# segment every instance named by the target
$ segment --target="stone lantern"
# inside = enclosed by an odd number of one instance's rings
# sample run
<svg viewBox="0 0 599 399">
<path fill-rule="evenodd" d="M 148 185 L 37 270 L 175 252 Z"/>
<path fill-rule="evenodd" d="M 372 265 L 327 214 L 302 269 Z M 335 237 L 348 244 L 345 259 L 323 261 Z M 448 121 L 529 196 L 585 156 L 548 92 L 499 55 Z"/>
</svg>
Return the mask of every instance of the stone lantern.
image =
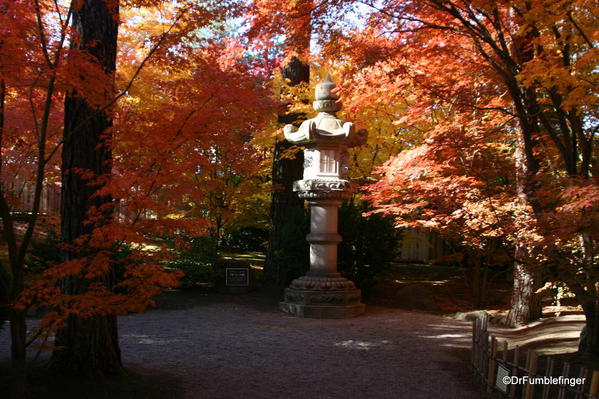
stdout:
<svg viewBox="0 0 599 399">
<path fill-rule="evenodd" d="M 311 212 L 310 231 L 306 238 L 310 245 L 310 268 L 306 275 L 294 280 L 285 291 L 284 301 L 279 304 L 282 310 L 295 316 L 321 318 L 344 318 L 356 316 L 364 311 L 365 305 L 361 303 L 361 291 L 355 287 L 353 282 L 341 276 L 337 269 L 337 247 L 342 238 L 338 233 L 338 209 L 344 199 L 351 197 L 351 188 L 348 180 L 348 148 L 364 144 L 368 133 L 364 130 L 357 131 L 352 123 L 338 119 L 335 113 L 341 109 L 338 95 L 333 94 L 334 84 L 328 74 L 324 81 L 317 85 L 313 107 L 318 113 L 316 117 L 302 122 L 299 129 L 292 125 L 285 125 L 284 130 L 285 138 L 292 143 L 305 146 L 303 179 L 294 182 L 294 191 L 309 202 Z"/>
</svg>

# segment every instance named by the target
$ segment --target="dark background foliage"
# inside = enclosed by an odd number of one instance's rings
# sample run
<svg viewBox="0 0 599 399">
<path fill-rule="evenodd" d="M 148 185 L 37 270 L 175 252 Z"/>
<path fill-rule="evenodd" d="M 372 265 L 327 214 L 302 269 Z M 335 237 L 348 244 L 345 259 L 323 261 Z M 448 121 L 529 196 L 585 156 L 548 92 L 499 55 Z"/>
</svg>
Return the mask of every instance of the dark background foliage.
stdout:
<svg viewBox="0 0 599 399">
<path fill-rule="evenodd" d="M 381 275 L 396 258 L 401 234 L 399 230 L 394 227 L 392 218 L 376 214 L 366 217 L 362 214 L 370 210 L 366 202 L 354 203 L 350 202 L 340 206 L 339 217 L 339 232 L 344 240 L 339 244 L 338 263 L 338 269 L 344 276 L 353 281 L 362 291 L 363 297 L 368 297 L 375 284 L 377 276 Z"/>
<path fill-rule="evenodd" d="M 182 287 L 191 287 L 196 286 L 200 283 L 216 284 L 221 280 L 220 272 L 216 266 L 218 259 L 217 243 L 214 238 L 207 236 L 189 237 L 190 247 L 188 250 L 179 252 L 178 257 L 168 265 L 184 272 L 184 276 L 180 279 Z"/>
</svg>

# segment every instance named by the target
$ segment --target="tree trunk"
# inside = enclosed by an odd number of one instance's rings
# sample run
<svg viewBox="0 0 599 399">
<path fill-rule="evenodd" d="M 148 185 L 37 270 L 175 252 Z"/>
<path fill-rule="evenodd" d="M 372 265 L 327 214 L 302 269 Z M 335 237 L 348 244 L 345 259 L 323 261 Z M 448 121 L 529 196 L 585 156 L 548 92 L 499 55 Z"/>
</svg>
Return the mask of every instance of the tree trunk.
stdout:
<svg viewBox="0 0 599 399">
<path fill-rule="evenodd" d="M 12 370 L 14 378 L 12 390 L 13 398 L 24 398 L 27 384 L 26 367 L 26 340 L 27 330 L 25 312 L 24 310 L 10 306 L 9 310 L 10 322 L 11 346 L 11 356 Z M 9 298 L 9 304 L 15 302 L 24 289 L 24 267 L 23 260 L 17 257 L 11 257 L 10 261 L 12 276 L 12 282 L 7 286 L 10 290 Z M 9 226 L 10 230 L 14 227 Z"/>
<path fill-rule="evenodd" d="M 542 286 L 542 280 L 539 269 L 515 260 L 514 265 L 514 279 L 510 309 L 507 318 L 507 324 L 512 327 L 524 325 L 541 317 L 542 313 L 541 300 L 541 296 L 534 292 Z M 516 259 L 525 249 L 521 246 L 516 247 Z"/>
<path fill-rule="evenodd" d="M 596 297 L 591 299 L 589 294 L 585 292 L 585 298 L 583 300 L 580 295 L 577 295 L 577 300 L 582 303 L 585 316 L 585 325 L 581 332 L 579 344 L 579 353 L 594 359 L 599 359 L 599 299 Z"/>
<path fill-rule="evenodd" d="M 584 355 L 599 360 L 599 283 L 592 280 L 591 275 L 587 272 L 586 277 L 588 284 L 584 287 L 578 284 L 573 284 L 572 289 L 576 296 L 578 302 L 582 305 L 585 316 L 585 325 L 580 335 L 579 352 Z M 593 237 L 588 233 L 583 231 L 579 237 L 581 248 L 583 249 L 585 269 L 589 272 L 593 270 L 595 253 Z"/>
<path fill-rule="evenodd" d="M 15 398 L 23 398 L 25 394 L 26 384 L 26 323 L 24 311 L 13 309 L 11 309 L 10 314 L 11 351 L 11 363 L 14 379 L 12 383 L 11 395 Z"/>
<path fill-rule="evenodd" d="M 537 264 L 526 263 L 529 258 L 529 249 L 523 244 L 515 244 L 514 278 L 510 309 L 507 318 L 507 325 L 513 327 L 526 324 L 541 317 L 542 311 L 540 297 L 536 292 L 542 285 L 542 273 Z M 534 219 L 540 211 L 534 195 L 533 177 L 538 170 L 538 166 L 532 154 L 532 134 L 528 128 L 528 122 L 520 120 L 520 127 L 514 155 L 516 167 L 516 186 L 520 203 Z"/>
<path fill-rule="evenodd" d="M 6 85 L 4 80 L 0 78 L 0 182 L 2 179 L 2 166 L 3 162 L 2 151 L 3 145 L 4 129 L 5 109 L 6 89 Z"/>
<path fill-rule="evenodd" d="M 65 348 L 55 350 L 52 356 L 52 366 L 57 370 L 68 375 L 99 376 L 117 375 L 123 371 L 119 344 L 116 317 L 103 315 L 84 318 L 74 316 L 69 319 L 66 327 L 57 334 L 56 345 Z"/>
<path fill-rule="evenodd" d="M 297 216 L 305 212 L 303 202 L 292 189 L 293 182 L 302 178 L 304 157 L 303 152 L 299 151 L 294 159 L 286 158 L 281 158 L 282 153 L 291 147 L 290 143 L 285 140 L 276 140 L 275 147 L 272 172 L 272 195 L 270 215 L 271 223 L 271 229 L 269 235 L 269 244 L 264 269 L 264 274 L 267 282 L 278 285 L 285 283 L 288 278 L 283 254 L 286 250 L 283 244 L 290 239 L 282 240 L 283 232 L 300 232 L 302 229 L 290 229 L 285 227 L 290 223 L 295 223 Z M 291 61 L 283 70 L 283 77 L 289 80 L 289 85 L 293 86 L 309 82 L 309 65 L 301 61 L 296 57 L 292 57 Z M 279 116 L 279 124 L 295 124 L 305 119 L 305 114 L 289 113 Z M 298 236 L 289 238 L 292 240 L 305 240 L 304 235 L 298 234 Z"/>
<path fill-rule="evenodd" d="M 90 209 L 104 209 L 101 223 L 108 223 L 112 214 L 111 208 L 105 206 L 113 201 L 109 196 L 93 196 L 100 187 L 81 176 L 81 171 L 91 172 L 95 176 L 110 176 L 112 159 L 110 135 L 107 130 L 112 124 L 110 115 L 87 102 L 84 93 L 69 92 L 65 100 L 65 122 L 62 160 L 61 238 L 63 243 L 71 244 L 79 237 L 91 233 L 95 226 L 85 223 Z M 57 347 L 52 356 L 53 367 L 68 374 L 87 375 L 107 375 L 119 373 L 122 369 L 118 339 L 116 317 L 111 315 L 96 315 L 89 318 L 72 316 L 68 319 L 66 327 L 57 333 L 55 343 Z M 73 22 L 79 36 L 73 40 L 72 46 L 85 50 L 94 57 L 103 69 L 106 76 L 104 90 L 106 102 L 113 96 L 118 26 L 118 1 L 85 0 L 81 8 L 73 10 Z M 62 288 L 66 294 L 79 294 L 85 292 L 89 281 L 73 276 L 62 280 Z M 63 250 L 62 260 L 67 261 L 74 258 L 95 256 L 91 250 L 75 251 Z M 110 273 L 93 281 L 112 288 L 115 273 Z"/>
</svg>

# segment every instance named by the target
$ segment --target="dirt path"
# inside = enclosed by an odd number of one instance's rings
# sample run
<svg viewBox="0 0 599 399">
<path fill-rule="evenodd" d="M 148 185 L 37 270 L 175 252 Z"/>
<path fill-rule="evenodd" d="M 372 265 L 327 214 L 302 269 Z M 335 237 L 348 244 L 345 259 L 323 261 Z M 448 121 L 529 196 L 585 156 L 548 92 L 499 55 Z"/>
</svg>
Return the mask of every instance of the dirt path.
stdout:
<svg viewBox="0 0 599 399">
<path fill-rule="evenodd" d="M 174 383 L 171 389 L 166 389 L 168 399 L 265 398 L 351 398 L 462 399 L 491 397 L 482 393 L 472 379 L 468 363 L 471 325 L 431 314 L 379 307 L 368 307 L 365 315 L 354 319 L 335 320 L 301 319 L 279 313 L 271 304 L 246 303 L 241 296 L 231 302 L 209 300 L 191 301 L 177 308 L 153 310 L 144 315 L 123 316 L 119 321 L 122 355 L 128 367 L 146 373 L 167 374 Z M 5 331 L 0 334 L 0 359 L 7 356 L 7 335 Z"/>
<path fill-rule="evenodd" d="M 369 307 L 366 314 L 358 318 L 346 320 L 323 320 L 294 318 L 275 311 L 239 303 L 208 303 L 203 305 L 179 310 L 157 310 L 142 316 L 130 316 L 122 319 L 120 325 L 123 355 L 128 362 L 168 371 L 180 378 L 184 398 L 342 398 L 485 398 L 473 382 L 467 362 L 470 339 L 470 325 L 428 314 L 384 308 Z"/>
</svg>

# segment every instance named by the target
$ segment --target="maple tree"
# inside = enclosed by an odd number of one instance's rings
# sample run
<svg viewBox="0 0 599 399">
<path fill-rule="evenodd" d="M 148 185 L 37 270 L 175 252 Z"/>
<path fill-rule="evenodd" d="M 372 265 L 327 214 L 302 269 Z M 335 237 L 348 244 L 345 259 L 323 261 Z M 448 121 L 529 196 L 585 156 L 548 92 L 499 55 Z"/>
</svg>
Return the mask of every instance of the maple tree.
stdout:
<svg viewBox="0 0 599 399">
<path fill-rule="evenodd" d="M 51 168 L 51 157 L 46 152 L 46 148 L 56 142 L 59 125 L 51 113 L 53 104 L 56 100 L 56 87 L 63 83 L 57 68 L 62 61 L 62 48 L 66 39 L 68 22 L 63 21 L 53 33 L 54 51 L 49 48 L 41 29 L 43 21 L 39 3 L 23 2 L 3 2 L 0 16 L 4 32 L 1 45 L 2 118 L 0 149 L 3 179 L 0 194 L 0 211 L 3 227 L 3 235 L 8 251 L 7 275 L 2 288 L 7 294 L 8 303 L 15 303 L 25 288 L 24 260 L 36 228 L 42 189 L 45 177 L 46 167 Z M 31 178 L 35 185 L 35 190 L 31 215 L 20 240 L 17 236 L 16 220 L 11 212 L 14 197 L 7 191 L 4 176 L 12 172 L 23 178 Z M 17 395 L 23 395 L 25 384 L 25 359 L 26 335 L 25 310 L 14 305 L 9 311 L 11 335 L 11 352 L 15 377 L 14 389 Z M 21 136 L 19 127 L 30 133 Z M 44 47 L 37 45 L 44 40 Z"/>
<path fill-rule="evenodd" d="M 392 154 L 406 147 L 417 146 L 390 160 L 380 171 L 383 179 L 371 187 L 371 199 L 382 211 L 398 216 L 398 225 L 432 228 L 460 241 L 478 258 L 492 260 L 494 251 L 510 251 L 514 262 L 514 286 L 508 325 L 522 324 L 540 316 L 540 294 L 544 280 L 566 280 L 584 308 L 589 330 L 597 332 L 594 241 L 596 232 L 589 221 L 594 220 L 596 180 L 596 109 L 597 21 L 589 1 L 395 1 L 371 2 L 341 0 L 309 4 L 312 25 L 329 66 L 340 72 L 342 97 L 356 116 L 369 116 L 378 123 L 386 117 L 390 120 L 381 139 L 400 132 L 383 146 Z M 282 16 L 292 13 L 292 2 L 254 2 L 264 15 L 260 21 L 275 34 L 284 34 L 282 27 L 298 25 L 298 17 L 285 20 Z M 589 200 L 580 200 L 580 189 Z M 373 160 L 381 153 L 375 147 Z M 363 162 L 373 152 L 365 152 Z M 569 219 L 562 214 L 568 208 Z M 563 223 L 575 219 L 578 224 Z"/>
<path fill-rule="evenodd" d="M 221 36 L 204 37 L 202 30 L 236 14 L 237 8 L 181 3 L 162 8 L 163 2 L 126 2 L 120 10 L 120 20 L 115 18 L 117 2 L 97 2 L 92 6 L 106 9 L 113 24 L 120 23 L 118 53 L 108 55 L 103 49 L 86 13 L 87 3 L 15 2 L 4 4 L 1 75 L 2 85 L 2 164 L 2 188 L 0 199 L 3 233 L 9 253 L 8 285 L 2 287 L 9 295 L 14 371 L 20 382 L 15 385 L 20 396 L 24 389 L 26 333 L 25 310 L 34 307 L 50 308 L 32 334 L 44 343 L 56 333 L 62 347 L 55 348 L 56 365 L 80 373 L 117 373 L 121 366 L 116 339 L 107 351 L 106 338 L 116 338 L 116 327 L 110 322 L 117 315 L 143 311 L 162 289 L 176 285 L 178 275 L 164 267 L 174 255 L 169 245 L 157 245 L 156 237 L 176 237 L 175 245 L 188 245 L 178 237 L 183 233 L 202 236 L 211 229 L 208 215 L 186 215 L 191 203 L 202 204 L 208 200 L 202 176 L 231 181 L 231 175 L 218 172 L 223 165 L 213 157 L 216 150 L 232 155 L 244 151 L 249 157 L 237 160 L 226 168 L 250 175 L 253 153 L 248 139 L 267 121 L 274 103 L 269 100 L 262 65 L 249 61 L 239 41 Z M 46 185 L 59 179 L 62 165 L 64 175 L 74 177 L 71 187 L 79 206 L 63 206 L 63 221 L 72 229 L 62 237 L 70 244 L 63 247 L 64 261 L 26 280 L 24 262 L 32 237 L 52 227 L 39 219 L 41 193 Z M 22 207 L 16 186 L 30 184 L 36 188 L 24 233 L 14 213 Z M 60 163 L 60 154 L 69 159 L 69 152 L 84 163 Z M 65 97 L 67 129 L 62 137 Z M 96 124 L 95 139 L 88 141 L 93 133 L 88 124 Z M 127 257 L 117 259 L 115 253 L 124 249 Z M 242 195 L 251 195 L 252 188 L 246 184 Z M 117 280 L 110 276 L 115 267 L 120 269 Z M 83 43 L 67 48 L 66 41 Z M 103 322 L 103 331 L 91 326 Z M 74 109 L 86 111 L 74 117 Z M 103 65 L 97 57 L 108 57 Z M 115 49 L 115 42 L 104 44 Z M 78 21 L 72 29 L 73 17 Z"/>
<path fill-rule="evenodd" d="M 366 3 L 371 8 L 364 29 L 344 31 L 336 26 L 329 30 L 331 38 L 326 55 L 355 63 L 362 72 L 363 85 L 353 88 L 368 99 L 385 94 L 398 104 L 405 104 L 406 112 L 395 115 L 395 124 L 426 132 L 423 144 L 392 159 L 381 169 L 382 179 L 371 187 L 371 198 L 381 211 L 397 215 L 398 223 L 460 233 L 463 242 L 484 252 L 488 244 L 498 238 L 508 247 L 514 247 L 514 289 L 508 322 L 513 325 L 527 322 L 540 315 L 539 290 L 545 280 L 559 279 L 567 282 L 584 308 L 589 330 L 597 332 L 595 256 L 593 252 L 596 230 L 586 221 L 594 219 L 596 180 L 596 82 L 596 17 L 589 11 L 594 6 L 584 1 L 489 2 L 485 1 L 387 1 Z M 337 15 L 355 3 L 341 1 L 330 4 L 330 15 Z M 597 353 L 597 337 L 593 332 L 592 343 L 586 350 Z M 588 201 L 581 202 L 577 194 L 583 189 Z M 567 209 L 573 213 L 568 220 L 562 212 Z M 549 270 L 558 270 L 557 276 L 548 274 Z"/>
</svg>

